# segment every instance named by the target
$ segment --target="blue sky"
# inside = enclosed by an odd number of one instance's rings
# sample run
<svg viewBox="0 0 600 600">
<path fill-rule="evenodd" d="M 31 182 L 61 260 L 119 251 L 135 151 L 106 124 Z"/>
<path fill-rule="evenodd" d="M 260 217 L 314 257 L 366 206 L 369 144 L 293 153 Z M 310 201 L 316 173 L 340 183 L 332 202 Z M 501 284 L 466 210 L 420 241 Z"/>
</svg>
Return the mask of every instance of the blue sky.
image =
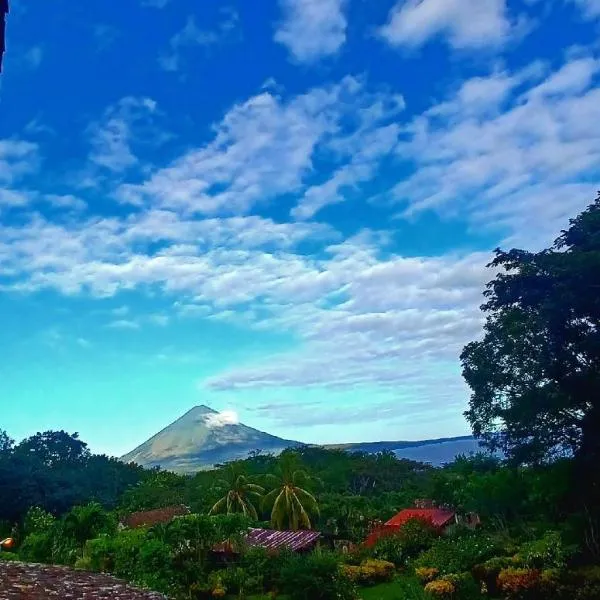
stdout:
<svg viewBox="0 0 600 600">
<path fill-rule="evenodd" d="M 5 62 L 0 84 L 0 426 L 17 438 L 51 427 L 78 431 L 94 450 L 122 455 L 197 403 L 235 412 L 245 423 L 288 438 L 317 442 L 417 439 L 468 433 L 462 414 L 468 398 L 457 359 L 463 345 L 481 334 L 481 290 L 492 274 L 484 268 L 495 246 L 544 247 L 595 195 L 600 173 L 599 0 L 281 0 L 203 2 L 191 0 L 55 1 L 12 2 Z"/>
</svg>

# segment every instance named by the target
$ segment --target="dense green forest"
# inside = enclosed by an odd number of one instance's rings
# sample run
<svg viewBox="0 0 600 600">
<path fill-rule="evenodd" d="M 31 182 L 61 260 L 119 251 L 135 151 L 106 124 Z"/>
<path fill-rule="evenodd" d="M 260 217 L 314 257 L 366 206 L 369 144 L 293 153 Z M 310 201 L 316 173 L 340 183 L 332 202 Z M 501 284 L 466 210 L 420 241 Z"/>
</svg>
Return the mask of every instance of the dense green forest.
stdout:
<svg viewBox="0 0 600 600">
<path fill-rule="evenodd" d="M 552 247 L 536 253 L 498 250 L 490 268 L 494 277 L 485 291 L 483 338 L 467 345 L 461 356 L 464 376 L 472 392 L 466 416 L 476 434 L 491 450 L 502 450 L 502 460 L 487 454 L 462 457 L 440 469 L 381 453 L 369 455 L 309 447 L 286 451 L 279 458 L 258 452 L 244 460 L 190 476 L 145 469 L 91 453 L 83 441 L 62 431 L 41 433 L 17 443 L 0 432 L 0 538 L 11 535 L 16 543 L 10 551 L 0 551 L 0 559 L 46 562 L 111 573 L 176 598 L 249 597 L 279 597 L 293 600 L 332 599 L 399 600 L 499 598 L 503 599 L 600 600 L 600 197 L 573 221 Z M 462 513 L 478 513 L 482 524 L 474 530 L 458 523 L 442 531 L 415 519 L 368 547 L 362 543 L 375 527 L 418 499 L 428 499 Z M 249 525 L 287 529 L 313 528 L 323 533 L 323 548 L 305 555 L 243 548 L 243 536 Z M 191 512 L 168 523 L 137 529 L 119 528 L 119 520 L 129 513 L 182 504 Z M 240 554 L 225 563 L 211 550 L 225 541 Z M 347 553 L 327 546 L 336 539 L 355 543 Z"/>
</svg>

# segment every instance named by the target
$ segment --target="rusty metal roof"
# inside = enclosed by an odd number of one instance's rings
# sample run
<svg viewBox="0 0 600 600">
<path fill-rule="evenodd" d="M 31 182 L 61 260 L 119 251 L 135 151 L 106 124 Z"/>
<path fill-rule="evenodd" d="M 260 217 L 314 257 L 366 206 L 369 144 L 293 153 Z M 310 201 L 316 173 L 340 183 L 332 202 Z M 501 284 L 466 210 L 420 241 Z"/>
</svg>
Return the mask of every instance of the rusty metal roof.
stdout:
<svg viewBox="0 0 600 600">
<path fill-rule="evenodd" d="M 133 513 L 125 517 L 122 522 L 126 526 L 130 528 L 136 528 L 146 526 L 151 526 L 160 523 L 167 523 L 178 516 L 183 516 L 190 513 L 189 509 L 185 506 L 181 505 L 176 505 L 148 511 L 142 511 Z"/>
<path fill-rule="evenodd" d="M 262 547 L 268 549 L 276 549 L 287 548 L 295 551 L 307 548 L 314 543 L 321 536 L 320 532 L 308 530 L 292 531 L 281 531 L 265 529 L 250 529 L 245 541 L 249 546 Z"/>
<path fill-rule="evenodd" d="M 0 561 L 0 599 L 5 600 L 46 600 L 53 598 L 64 600 L 166 600 L 163 595 L 134 588 L 124 582 L 107 575 L 74 570 L 68 568 L 16 562 L 6 562 Z"/>
</svg>

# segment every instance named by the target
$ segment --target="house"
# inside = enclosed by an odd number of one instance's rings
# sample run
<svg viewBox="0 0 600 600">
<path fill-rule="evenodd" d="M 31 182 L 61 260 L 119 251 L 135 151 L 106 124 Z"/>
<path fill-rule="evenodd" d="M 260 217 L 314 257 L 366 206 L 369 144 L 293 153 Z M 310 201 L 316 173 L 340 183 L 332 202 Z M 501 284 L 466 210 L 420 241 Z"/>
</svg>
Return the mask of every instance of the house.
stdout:
<svg viewBox="0 0 600 600">
<path fill-rule="evenodd" d="M 251 528 L 248 532 L 243 541 L 243 545 L 252 548 L 260 547 L 272 552 L 276 552 L 285 549 L 300 553 L 308 552 L 316 548 L 321 536 L 320 532 L 309 530 L 287 531 L 280 531 L 268 529 L 255 528 Z M 220 554 L 238 554 L 229 543 L 226 542 L 215 547 L 214 552 Z"/>
<path fill-rule="evenodd" d="M 374 545 L 381 537 L 397 533 L 404 524 L 411 520 L 417 519 L 429 523 L 436 529 L 443 531 L 451 525 L 459 521 L 456 511 L 446 508 L 435 507 L 431 501 L 416 501 L 415 508 L 403 509 L 382 525 L 373 529 L 371 533 L 365 541 L 365 545 L 370 546 Z"/>
<path fill-rule="evenodd" d="M 121 520 L 121 527 L 125 527 L 133 529 L 141 527 L 152 526 L 161 523 L 167 523 L 180 516 L 184 516 L 190 514 L 189 508 L 182 505 L 176 505 L 153 510 L 135 512 L 130 514 Z"/>
</svg>

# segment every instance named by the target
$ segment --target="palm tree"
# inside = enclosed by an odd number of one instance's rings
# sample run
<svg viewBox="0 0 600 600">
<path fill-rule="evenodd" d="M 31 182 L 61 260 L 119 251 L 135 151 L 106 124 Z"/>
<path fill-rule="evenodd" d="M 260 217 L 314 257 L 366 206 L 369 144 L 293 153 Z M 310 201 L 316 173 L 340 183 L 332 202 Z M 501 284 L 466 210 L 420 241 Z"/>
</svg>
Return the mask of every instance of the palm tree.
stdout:
<svg viewBox="0 0 600 600">
<path fill-rule="evenodd" d="M 300 486 L 316 480 L 302 469 L 296 453 L 288 452 L 281 455 L 275 474 L 266 475 L 266 480 L 273 489 L 263 497 L 263 506 L 271 511 L 271 525 L 278 530 L 287 529 L 295 531 L 299 529 L 312 529 L 310 514 L 318 515 L 319 513 L 317 501 L 313 495 Z"/>
<path fill-rule="evenodd" d="M 255 503 L 257 506 L 265 490 L 259 485 L 252 483 L 246 475 L 241 470 L 239 466 L 234 464 L 230 466 L 225 477 L 217 482 L 217 487 L 225 491 L 225 495 L 213 505 L 209 513 L 212 515 L 222 513 L 230 514 L 239 513 L 258 521 L 258 515 Z"/>
</svg>

